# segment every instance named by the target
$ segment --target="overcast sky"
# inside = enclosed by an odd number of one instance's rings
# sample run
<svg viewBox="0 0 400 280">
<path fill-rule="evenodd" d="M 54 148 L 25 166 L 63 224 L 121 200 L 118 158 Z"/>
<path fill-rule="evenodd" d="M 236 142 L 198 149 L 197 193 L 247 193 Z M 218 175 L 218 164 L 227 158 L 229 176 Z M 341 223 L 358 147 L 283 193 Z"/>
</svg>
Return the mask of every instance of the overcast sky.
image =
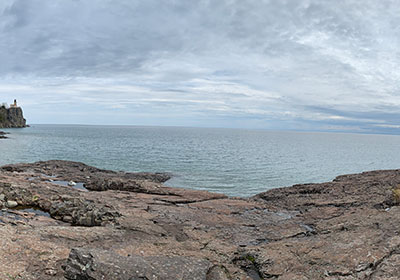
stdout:
<svg viewBox="0 0 400 280">
<path fill-rule="evenodd" d="M 10 102 L 16 97 L 22 106 L 29 123 L 66 123 L 144 125 L 176 125 L 193 126 L 367 132 L 400 132 L 400 1 L 373 0 L 354 1 L 280 0 L 145 0 L 0 0 L 0 100 Z"/>
</svg>

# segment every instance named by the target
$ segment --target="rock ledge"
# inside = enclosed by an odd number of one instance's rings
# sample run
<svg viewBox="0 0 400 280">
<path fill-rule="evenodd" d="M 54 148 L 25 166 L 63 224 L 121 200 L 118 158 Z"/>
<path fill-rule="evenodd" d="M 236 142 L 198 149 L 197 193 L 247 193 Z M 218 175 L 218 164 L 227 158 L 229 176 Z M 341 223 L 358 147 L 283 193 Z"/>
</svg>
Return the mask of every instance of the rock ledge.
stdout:
<svg viewBox="0 0 400 280">
<path fill-rule="evenodd" d="M 203 279 L 207 280 L 244 279 L 397 279 L 400 274 L 400 170 L 375 171 L 337 177 L 334 181 L 320 184 L 308 184 L 270 190 L 250 198 L 235 198 L 208 192 L 167 187 L 162 185 L 171 175 L 160 173 L 125 173 L 98 169 L 78 162 L 60 161 L 45 161 L 29 164 L 19 164 L 0 167 L 0 233 L 2 240 L 0 255 L 0 279 Z M 67 186 L 70 181 L 76 182 L 76 186 Z"/>
</svg>

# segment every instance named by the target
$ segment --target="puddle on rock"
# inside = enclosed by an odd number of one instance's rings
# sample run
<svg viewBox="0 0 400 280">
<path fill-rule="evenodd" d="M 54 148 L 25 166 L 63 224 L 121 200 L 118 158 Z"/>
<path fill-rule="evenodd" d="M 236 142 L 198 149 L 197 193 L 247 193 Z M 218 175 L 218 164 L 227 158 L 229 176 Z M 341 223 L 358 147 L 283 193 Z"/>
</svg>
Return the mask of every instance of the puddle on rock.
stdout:
<svg viewBox="0 0 400 280">
<path fill-rule="evenodd" d="M 56 184 L 62 186 L 71 187 L 77 189 L 81 191 L 83 191 L 87 192 L 88 190 L 84 187 L 84 183 L 76 183 L 76 185 L 74 186 L 69 186 L 68 183 L 70 182 L 66 181 L 62 181 L 54 180 L 56 181 L 51 181 L 51 183 Z"/>
<path fill-rule="evenodd" d="M 33 175 L 28 178 L 28 181 L 40 180 L 47 179 L 51 181 L 58 176 L 54 175 L 49 175 L 42 173 L 37 174 L 39 175 Z"/>
<path fill-rule="evenodd" d="M 58 176 L 56 175 L 49 175 L 42 173 L 40 173 L 41 178 L 42 177 L 49 178 L 55 178 Z"/>
<path fill-rule="evenodd" d="M 9 212 L 8 209 L 4 209 L 0 210 L 0 217 L 10 218 L 11 219 L 16 220 L 20 220 L 24 219 L 20 216 L 16 214 Z M 1 222 L 6 223 L 2 219 Z"/>
<path fill-rule="evenodd" d="M 12 208 L 12 210 L 16 210 L 18 211 L 30 213 L 34 213 L 36 215 L 48 217 L 50 217 L 50 214 L 44 211 L 37 207 L 17 206 L 19 207 Z"/>
</svg>

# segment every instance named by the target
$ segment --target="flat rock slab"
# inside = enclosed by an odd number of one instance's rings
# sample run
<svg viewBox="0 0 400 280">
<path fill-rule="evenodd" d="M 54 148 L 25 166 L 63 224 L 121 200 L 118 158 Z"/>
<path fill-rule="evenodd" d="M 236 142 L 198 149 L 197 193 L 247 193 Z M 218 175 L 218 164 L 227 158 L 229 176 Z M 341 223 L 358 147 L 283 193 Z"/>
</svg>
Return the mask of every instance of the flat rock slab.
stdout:
<svg viewBox="0 0 400 280">
<path fill-rule="evenodd" d="M 152 279 L 156 280 L 181 279 L 203 280 L 207 279 L 207 275 L 210 270 L 211 266 L 210 262 L 204 259 L 199 259 L 191 257 L 171 256 L 153 256 L 149 257 L 137 256 L 129 256 L 125 257 L 111 252 L 92 249 L 72 249 L 65 266 L 65 277 L 70 280 L 83 279 L 118 279 L 122 280 L 141 279 Z"/>
<path fill-rule="evenodd" d="M 234 198 L 209 192 L 167 187 L 161 184 L 171 176 L 163 173 L 128 173 L 103 170 L 77 162 L 61 161 L 45 161 L 29 164 L 17 164 L 0 167 L 0 227 L 0 279 L 203 279 L 207 280 L 240 279 L 347 279 L 398 279 L 400 263 L 400 239 L 399 235 L 400 213 L 400 170 L 377 171 L 341 176 L 329 183 L 296 185 L 291 187 L 274 189 L 250 198 Z M 83 183 L 89 191 L 85 192 L 71 186 L 56 184 L 60 181 Z"/>
</svg>

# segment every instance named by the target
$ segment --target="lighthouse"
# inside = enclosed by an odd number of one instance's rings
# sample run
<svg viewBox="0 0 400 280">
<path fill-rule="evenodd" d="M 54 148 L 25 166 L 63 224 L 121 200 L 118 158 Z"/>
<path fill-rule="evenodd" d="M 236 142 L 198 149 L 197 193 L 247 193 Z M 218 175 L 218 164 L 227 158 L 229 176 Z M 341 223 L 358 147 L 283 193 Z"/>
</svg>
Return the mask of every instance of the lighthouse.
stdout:
<svg viewBox="0 0 400 280">
<path fill-rule="evenodd" d="M 14 103 L 10 105 L 10 108 L 17 108 L 18 107 L 17 102 L 16 98 L 15 100 L 14 98 Z"/>
</svg>

